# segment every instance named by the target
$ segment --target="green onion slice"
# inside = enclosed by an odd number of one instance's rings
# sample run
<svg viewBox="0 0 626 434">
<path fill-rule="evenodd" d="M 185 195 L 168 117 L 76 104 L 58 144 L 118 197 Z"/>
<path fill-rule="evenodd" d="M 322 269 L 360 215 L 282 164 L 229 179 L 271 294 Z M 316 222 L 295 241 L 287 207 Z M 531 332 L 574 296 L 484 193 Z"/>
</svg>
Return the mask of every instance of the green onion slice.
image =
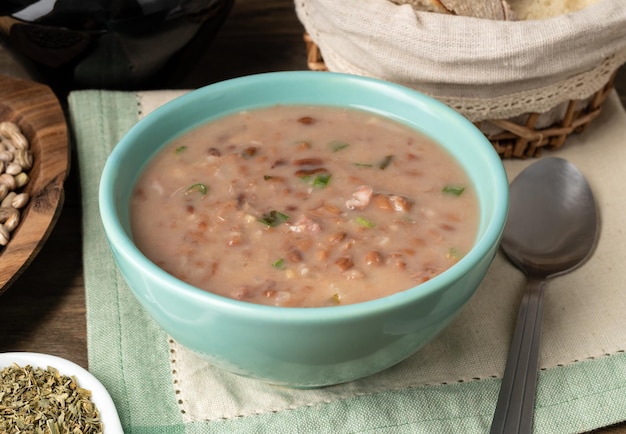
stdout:
<svg viewBox="0 0 626 434">
<path fill-rule="evenodd" d="M 187 146 L 181 145 L 176 148 L 174 152 L 176 153 L 174 154 L 180 154 L 186 150 L 187 148 Z"/>
<path fill-rule="evenodd" d="M 198 193 L 201 195 L 206 195 L 208 191 L 208 187 L 204 184 L 200 183 L 196 183 L 187 188 L 185 192 L 185 195 L 189 195 L 194 193 Z"/>
<path fill-rule="evenodd" d="M 465 186 L 453 185 L 446 185 L 442 190 L 443 193 L 452 195 L 456 196 L 460 196 L 465 190 Z"/>
<path fill-rule="evenodd" d="M 281 270 L 285 268 L 285 262 L 283 258 L 278 259 L 272 263 L 272 267 Z"/>
<path fill-rule="evenodd" d="M 257 220 L 262 223 L 268 227 L 275 227 L 286 221 L 287 221 L 291 218 L 289 216 L 276 210 L 272 210 L 261 217 Z"/>
<path fill-rule="evenodd" d="M 460 259 L 462 256 L 461 254 L 456 248 L 452 247 L 447 251 L 446 258 L 456 260 Z"/>
<path fill-rule="evenodd" d="M 331 152 L 337 152 L 348 147 L 350 145 L 346 142 L 335 140 L 328 143 L 328 147 L 333 151 Z"/>
<path fill-rule="evenodd" d="M 331 178 L 331 174 L 321 174 L 316 176 L 315 177 L 312 183 L 313 187 L 322 189 L 327 187 L 328 184 Z"/>
<path fill-rule="evenodd" d="M 362 216 L 360 216 L 356 218 L 356 222 L 361 226 L 368 228 L 373 228 L 377 225 L 374 222 Z"/>
<path fill-rule="evenodd" d="M 376 166 L 377 167 L 382 170 L 386 169 L 389 166 L 393 159 L 393 155 L 386 155 L 382 160 L 375 164 L 369 163 L 360 163 L 362 162 L 353 163 L 354 166 L 362 168 L 371 168 Z"/>
</svg>

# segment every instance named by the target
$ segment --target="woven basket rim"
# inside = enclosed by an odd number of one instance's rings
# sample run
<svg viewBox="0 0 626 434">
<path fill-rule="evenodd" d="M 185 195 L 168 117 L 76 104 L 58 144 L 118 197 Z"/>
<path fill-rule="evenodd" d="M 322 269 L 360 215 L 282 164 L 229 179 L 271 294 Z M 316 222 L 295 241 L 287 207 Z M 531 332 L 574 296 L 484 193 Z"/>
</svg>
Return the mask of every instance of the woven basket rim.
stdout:
<svg viewBox="0 0 626 434">
<path fill-rule="evenodd" d="M 563 118 L 545 127 L 537 128 L 537 121 L 541 114 L 536 112 L 529 112 L 525 114 L 523 121 L 517 122 L 510 119 L 488 119 L 474 123 L 481 131 L 485 125 L 494 125 L 502 130 L 495 134 L 485 134 L 502 158 L 535 158 L 540 156 L 543 149 L 555 150 L 561 148 L 571 134 L 582 133 L 601 112 L 602 106 L 613 89 L 613 82 L 618 70 L 615 70 L 607 83 L 595 92 L 591 97 L 584 100 L 575 99 L 569 100 Z M 307 62 L 309 69 L 316 71 L 328 71 L 320 49 L 308 34 L 304 33 L 303 38 L 306 46 Z"/>
</svg>

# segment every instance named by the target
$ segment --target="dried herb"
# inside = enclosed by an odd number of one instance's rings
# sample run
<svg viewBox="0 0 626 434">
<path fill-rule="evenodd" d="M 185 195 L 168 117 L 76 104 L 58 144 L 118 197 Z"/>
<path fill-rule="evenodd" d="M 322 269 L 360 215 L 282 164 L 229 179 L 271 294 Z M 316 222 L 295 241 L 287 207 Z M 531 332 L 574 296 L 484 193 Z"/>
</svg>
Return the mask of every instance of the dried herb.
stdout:
<svg viewBox="0 0 626 434">
<path fill-rule="evenodd" d="M 29 365 L 22 367 L 15 364 L 0 371 L 0 432 L 9 434 L 18 433 L 50 434 L 67 433 L 95 434 L 103 432 L 103 428 L 98 410 L 90 398 L 91 392 L 78 386 L 75 378 L 62 375 L 54 368 L 50 367 L 46 369 L 34 368 Z"/>
</svg>

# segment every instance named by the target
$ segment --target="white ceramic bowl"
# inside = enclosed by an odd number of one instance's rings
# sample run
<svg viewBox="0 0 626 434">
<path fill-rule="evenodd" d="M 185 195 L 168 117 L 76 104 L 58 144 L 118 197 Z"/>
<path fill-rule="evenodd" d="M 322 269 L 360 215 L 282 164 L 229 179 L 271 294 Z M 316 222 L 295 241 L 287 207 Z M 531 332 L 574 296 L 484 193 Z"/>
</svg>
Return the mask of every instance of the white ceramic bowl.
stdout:
<svg viewBox="0 0 626 434">
<path fill-rule="evenodd" d="M 9 353 L 0 353 L 0 370 L 16 364 L 22 367 L 29 365 L 35 368 L 39 368 L 46 369 L 50 367 L 57 369 L 60 374 L 66 376 L 75 377 L 79 386 L 92 392 L 91 400 L 98 408 L 103 425 L 103 434 L 123 434 L 124 432 L 116 409 L 111 397 L 105 388 L 93 375 L 83 368 L 76 364 L 60 357 L 38 353 L 24 352 L 11 352 Z"/>
</svg>

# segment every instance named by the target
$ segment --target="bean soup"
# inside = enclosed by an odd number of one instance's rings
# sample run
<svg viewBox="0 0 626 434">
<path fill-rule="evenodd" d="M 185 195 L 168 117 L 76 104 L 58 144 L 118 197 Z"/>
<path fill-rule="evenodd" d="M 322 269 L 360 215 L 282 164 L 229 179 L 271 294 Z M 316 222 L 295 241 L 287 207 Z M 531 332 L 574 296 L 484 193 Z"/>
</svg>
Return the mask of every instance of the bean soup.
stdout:
<svg viewBox="0 0 626 434">
<path fill-rule="evenodd" d="M 253 303 L 292 307 L 323 307 L 363 302 L 406 290 L 430 279 L 452 266 L 470 250 L 476 238 L 479 217 L 477 197 L 462 167 L 438 144 L 411 128 L 378 115 L 353 109 L 312 106 L 276 106 L 228 115 L 187 132 L 162 148 L 142 172 L 131 197 L 131 229 L 136 245 L 149 259 L 172 275 L 195 286 L 220 295 Z"/>
</svg>

